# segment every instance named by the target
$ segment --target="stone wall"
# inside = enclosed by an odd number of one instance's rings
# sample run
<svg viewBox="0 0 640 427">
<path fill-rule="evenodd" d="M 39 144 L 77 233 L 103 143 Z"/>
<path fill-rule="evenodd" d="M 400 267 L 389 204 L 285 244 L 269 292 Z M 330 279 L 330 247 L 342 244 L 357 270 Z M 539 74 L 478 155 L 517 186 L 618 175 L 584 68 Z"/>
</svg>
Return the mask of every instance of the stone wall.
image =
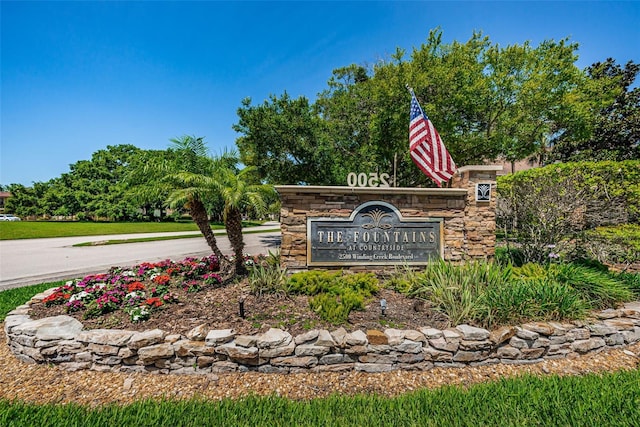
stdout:
<svg viewBox="0 0 640 427">
<path fill-rule="evenodd" d="M 89 370 L 115 372 L 141 372 L 165 374 L 197 374 L 256 371 L 267 373 L 287 373 L 343 371 L 383 372 L 401 369 L 410 370 L 427 370 L 435 367 L 459 367 L 502 363 L 507 364 L 535 363 L 547 359 L 564 358 L 640 342 L 640 303 L 631 303 L 620 309 L 600 311 L 589 322 L 536 322 L 491 331 L 467 325 L 442 330 L 430 328 L 411 330 L 390 329 L 347 332 L 343 327 L 333 331 L 313 330 L 295 337 L 283 330 L 273 329 L 258 335 L 238 335 L 232 330 L 208 330 L 202 326 L 194 328 L 185 335 L 170 335 L 159 329 L 140 332 L 121 330 L 85 330 L 80 322 L 70 316 L 59 316 L 35 320 L 29 318 L 29 303 L 9 313 L 3 325 L 11 352 L 22 362 L 55 364 L 67 370 Z M 44 299 L 44 294 L 38 294 L 32 301 Z"/>
<path fill-rule="evenodd" d="M 443 218 L 443 227 L 444 259 L 450 261 L 493 258 L 495 251 L 495 239 L 496 173 L 502 166 L 467 166 L 459 169 L 452 181 L 451 188 L 368 188 L 329 186 L 277 186 L 282 206 L 280 219 L 282 236 L 280 257 L 282 265 L 292 271 L 306 270 L 310 268 L 307 264 L 307 219 L 312 218 L 348 218 L 356 208 L 366 202 L 381 201 L 395 206 L 404 218 Z M 476 201 L 476 186 L 479 182 L 491 184 L 491 197 L 489 201 Z M 362 267 L 334 267 L 357 270 Z"/>
</svg>

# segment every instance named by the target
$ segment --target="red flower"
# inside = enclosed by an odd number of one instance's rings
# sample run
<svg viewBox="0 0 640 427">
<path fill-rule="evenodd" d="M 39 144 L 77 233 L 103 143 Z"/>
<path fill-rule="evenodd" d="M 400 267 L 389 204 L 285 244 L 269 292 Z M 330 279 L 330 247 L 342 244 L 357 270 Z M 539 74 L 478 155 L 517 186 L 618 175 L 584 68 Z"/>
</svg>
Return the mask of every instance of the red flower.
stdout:
<svg viewBox="0 0 640 427">
<path fill-rule="evenodd" d="M 170 277 L 167 275 L 158 275 L 160 276 L 156 276 L 153 280 L 153 282 L 159 285 L 163 285 L 168 283 L 170 281 Z"/>
<path fill-rule="evenodd" d="M 44 298 L 43 301 L 45 304 L 55 302 L 57 298 L 57 295 L 54 293 Z"/>
<path fill-rule="evenodd" d="M 156 297 L 151 297 L 153 298 L 148 298 L 145 302 L 145 304 L 151 307 L 159 307 L 163 305 L 164 304 L 162 300 L 160 298 Z"/>
<path fill-rule="evenodd" d="M 137 291 L 142 291 L 145 289 L 144 284 L 138 281 L 136 281 L 127 285 L 127 290 L 129 293 Z"/>
<path fill-rule="evenodd" d="M 62 290 L 58 290 L 43 299 L 43 303 L 48 306 L 49 305 L 60 304 L 64 302 L 66 300 L 70 299 L 71 295 L 70 293 L 63 293 Z"/>
</svg>

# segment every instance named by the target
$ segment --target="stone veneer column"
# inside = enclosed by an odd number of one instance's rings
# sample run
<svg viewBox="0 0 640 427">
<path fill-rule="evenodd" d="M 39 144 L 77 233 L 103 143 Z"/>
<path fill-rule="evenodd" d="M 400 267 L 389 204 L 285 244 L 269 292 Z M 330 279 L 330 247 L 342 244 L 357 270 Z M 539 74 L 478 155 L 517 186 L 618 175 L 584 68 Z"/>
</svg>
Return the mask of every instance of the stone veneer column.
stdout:
<svg viewBox="0 0 640 427">
<path fill-rule="evenodd" d="M 496 165 L 476 165 L 460 167 L 451 182 L 452 188 L 467 189 L 468 194 L 464 218 L 464 235 L 461 249 L 464 254 L 464 259 L 485 259 L 492 258 L 495 253 L 496 205 L 496 190 L 497 183 L 496 178 L 497 172 L 502 170 L 502 166 Z M 489 201 L 477 201 L 476 196 L 476 184 L 491 184 L 491 196 Z"/>
</svg>

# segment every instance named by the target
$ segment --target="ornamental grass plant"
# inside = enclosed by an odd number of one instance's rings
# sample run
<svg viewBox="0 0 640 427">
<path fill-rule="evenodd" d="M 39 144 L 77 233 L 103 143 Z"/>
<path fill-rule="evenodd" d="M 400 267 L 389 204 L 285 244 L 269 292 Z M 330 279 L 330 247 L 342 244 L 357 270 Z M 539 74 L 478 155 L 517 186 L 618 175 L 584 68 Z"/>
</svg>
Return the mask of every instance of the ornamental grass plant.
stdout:
<svg viewBox="0 0 640 427">
<path fill-rule="evenodd" d="M 397 271 L 387 282 L 390 287 L 405 294 L 430 301 L 434 308 L 447 315 L 452 325 L 467 323 L 489 328 L 505 324 L 515 324 L 536 320 L 581 319 L 591 310 L 615 307 L 624 302 L 631 301 L 639 297 L 640 281 L 637 274 L 625 274 L 613 273 L 594 266 L 582 263 L 552 264 L 529 263 L 519 267 L 493 262 L 481 261 L 458 264 L 442 261 L 431 264 L 421 271 L 415 271 L 407 268 Z"/>
<path fill-rule="evenodd" d="M 607 272 L 590 267 L 577 264 L 553 264 L 548 267 L 547 272 L 547 276 L 560 283 L 566 284 L 580 293 L 583 298 L 594 308 L 604 308 L 614 306 L 619 303 L 633 299 L 634 295 L 626 282 Z"/>
<path fill-rule="evenodd" d="M 251 293 L 258 296 L 262 296 L 264 294 L 275 294 L 283 296 L 288 295 L 287 278 L 288 274 L 286 268 L 281 268 L 280 265 L 259 264 L 250 269 L 248 277 L 248 283 Z"/>
<path fill-rule="evenodd" d="M 624 282 L 634 295 L 634 299 L 640 299 L 640 274 L 622 272 L 617 274 L 617 277 L 619 280 Z"/>
<path fill-rule="evenodd" d="M 487 288 L 503 288 L 510 279 L 510 268 L 487 262 L 471 262 L 459 265 L 444 261 L 438 261 L 430 265 L 422 271 L 414 272 L 407 270 L 401 273 L 400 279 L 391 279 L 390 283 L 396 289 L 414 297 L 430 300 L 434 308 L 446 314 L 453 325 L 462 323 L 479 322 L 486 310 L 483 300 L 483 296 Z"/>
<path fill-rule="evenodd" d="M 585 317 L 589 309 L 589 305 L 581 298 L 579 293 L 566 284 L 559 283 L 547 278 L 537 278 L 530 280 L 517 280 L 498 286 L 487 288 L 480 300 L 484 311 L 480 319 L 481 323 L 485 326 L 490 327 L 503 324 L 516 324 L 540 320 L 580 319 Z"/>
</svg>

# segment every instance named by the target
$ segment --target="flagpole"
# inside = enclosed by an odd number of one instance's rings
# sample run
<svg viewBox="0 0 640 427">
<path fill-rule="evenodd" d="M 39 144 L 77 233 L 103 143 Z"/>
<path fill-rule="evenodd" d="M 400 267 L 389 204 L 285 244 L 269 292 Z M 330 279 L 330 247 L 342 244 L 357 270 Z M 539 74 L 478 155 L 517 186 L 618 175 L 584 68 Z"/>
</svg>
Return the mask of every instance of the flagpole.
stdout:
<svg viewBox="0 0 640 427">
<path fill-rule="evenodd" d="M 408 83 L 406 84 L 405 85 L 406 89 L 408 90 L 413 97 L 415 97 L 415 94 L 412 87 L 410 87 Z"/>
<path fill-rule="evenodd" d="M 394 155 L 393 173 L 394 179 L 393 177 L 394 187 L 397 187 L 397 152 L 395 152 Z"/>
<path fill-rule="evenodd" d="M 412 88 L 406 83 L 405 86 L 412 96 L 411 105 L 409 141 L 410 154 L 411 158 L 416 165 L 440 188 L 443 182 L 449 182 L 457 169 L 454 162 L 442 141 L 437 131 L 422 109 L 418 101 Z"/>
<path fill-rule="evenodd" d="M 397 168 L 397 153 L 394 153 L 394 186 L 397 187 L 397 178 L 396 174 Z M 407 82 L 405 85 L 406 88 L 412 96 L 412 97 L 416 97 L 415 96 L 412 86 L 411 88 Z"/>
</svg>

